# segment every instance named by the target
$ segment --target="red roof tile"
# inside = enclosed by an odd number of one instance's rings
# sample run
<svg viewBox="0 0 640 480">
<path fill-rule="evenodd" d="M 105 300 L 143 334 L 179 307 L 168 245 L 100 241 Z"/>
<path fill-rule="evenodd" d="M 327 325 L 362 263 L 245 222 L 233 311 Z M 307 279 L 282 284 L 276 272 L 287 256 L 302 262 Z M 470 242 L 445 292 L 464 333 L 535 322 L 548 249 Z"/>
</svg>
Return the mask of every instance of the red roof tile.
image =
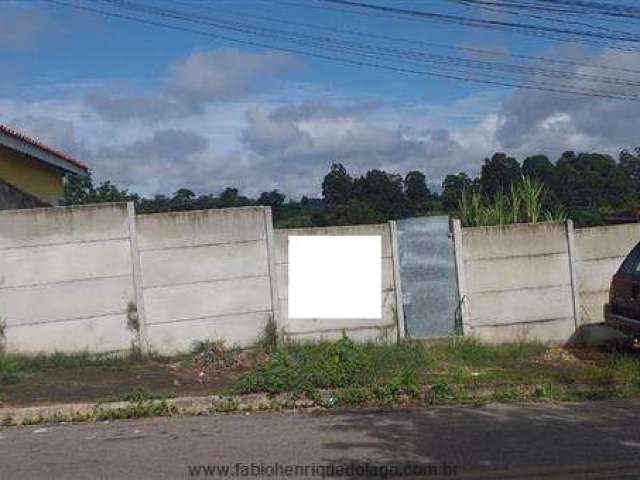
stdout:
<svg viewBox="0 0 640 480">
<path fill-rule="evenodd" d="M 87 165 L 79 161 L 60 151 L 46 145 L 35 139 L 15 130 L 4 125 L 0 124 L 0 133 L 4 133 L 33 146 L 72 164 L 88 173 L 90 169 Z"/>
</svg>

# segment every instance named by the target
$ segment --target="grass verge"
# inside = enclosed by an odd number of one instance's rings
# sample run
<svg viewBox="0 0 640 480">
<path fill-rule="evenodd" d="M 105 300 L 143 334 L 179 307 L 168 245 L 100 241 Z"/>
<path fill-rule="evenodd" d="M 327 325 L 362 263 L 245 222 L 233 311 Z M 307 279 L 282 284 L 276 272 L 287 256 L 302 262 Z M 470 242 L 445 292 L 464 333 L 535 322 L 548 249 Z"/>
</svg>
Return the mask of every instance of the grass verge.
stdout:
<svg viewBox="0 0 640 480">
<path fill-rule="evenodd" d="M 290 392 L 312 398 L 318 398 L 318 391 L 330 389 L 335 393 L 319 402 L 326 406 L 380 403 L 385 404 L 401 401 L 428 401 L 474 402 L 524 400 L 572 400 L 628 397 L 640 393 L 640 363 L 633 353 L 601 352 L 571 352 L 534 342 L 519 342 L 496 345 L 482 343 L 472 338 L 457 337 L 439 344 L 407 343 L 399 345 L 357 344 L 345 337 L 336 342 L 291 344 L 278 347 L 266 360 L 256 363 L 250 372 L 241 378 L 234 389 L 240 394 L 263 392 L 271 394 Z"/>
</svg>

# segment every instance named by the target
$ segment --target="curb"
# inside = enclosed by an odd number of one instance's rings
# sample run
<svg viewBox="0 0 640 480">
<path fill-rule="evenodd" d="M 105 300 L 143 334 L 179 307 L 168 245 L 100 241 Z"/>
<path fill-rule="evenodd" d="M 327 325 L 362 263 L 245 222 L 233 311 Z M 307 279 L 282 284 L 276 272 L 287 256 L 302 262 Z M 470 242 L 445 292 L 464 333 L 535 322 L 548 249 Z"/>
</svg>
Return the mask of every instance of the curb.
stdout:
<svg viewBox="0 0 640 480">
<path fill-rule="evenodd" d="M 314 398 L 297 395 L 291 392 L 274 395 L 263 393 L 236 395 L 219 395 L 184 397 L 169 399 L 153 399 L 137 401 L 122 401 L 102 403 L 75 403 L 28 407 L 8 407 L 0 408 L 0 426 L 34 425 L 48 423 L 92 422 L 121 419 L 127 419 L 163 416 L 193 416 L 220 413 L 233 413 L 306 409 L 324 409 L 341 406 L 361 408 L 370 406 L 366 402 L 362 405 L 342 403 L 338 390 L 325 389 L 317 392 Z M 438 393 L 435 385 L 427 385 L 417 399 L 421 408 L 431 405 L 469 405 L 469 403 L 488 403 L 495 402 L 510 403 L 522 401 L 563 401 L 562 395 L 569 392 L 599 394 L 613 398 L 628 391 L 627 386 L 619 385 L 600 386 L 584 384 L 555 386 L 556 396 L 544 396 L 544 385 L 520 384 L 511 385 L 477 386 L 456 386 L 457 394 L 453 391 Z M 399 399 L 393 404 L 398 407 L 407 406 L 408 397 Z"/>
<path fill-rule="evenodd" d="M 191 397 L 182 397 L 171 399 L 154 399 L 139 401 L 122 401 L 102 403 L 75 403 L 28 407 L 8 407 L 0 408 L 0 426 L 14 426 L 66 422 L 91 422 L 115 419 L 123 419 L 179 415 L 191 416 L 217 413 L 248 412 L 319 407 L 316 401 L 306 398 L 301 398 L 288 393 L 271 396 L 262 393 L 237 396 L 224 396 L 218 395 Z"/>
</svg>

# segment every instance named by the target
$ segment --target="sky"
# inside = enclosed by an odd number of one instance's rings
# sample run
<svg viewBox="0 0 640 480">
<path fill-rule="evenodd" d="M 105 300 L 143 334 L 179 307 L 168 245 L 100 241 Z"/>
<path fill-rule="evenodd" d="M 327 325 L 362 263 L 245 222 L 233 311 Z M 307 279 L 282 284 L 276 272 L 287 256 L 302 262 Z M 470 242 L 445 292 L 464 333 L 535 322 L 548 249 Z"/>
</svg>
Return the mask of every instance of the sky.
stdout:
<svg viewBox="0 0 640 480">
<path fill-rule="evenodd" d="M 37 0 L 0 0 L 0 121 L 71 154 L 90 166 L 96 181 L 108 180 L 143 195 L 170 194 L 183 186 L 197 193 L 217 193 L 232 185 L 249 196 L 277 188 L 292 198 L 320 195 L 320 183 L 332 163 L 340 162 L 355 175 L 377 167 L 401 175 L 414 168 L 425 172 L 429 185 L 436 190 L 445 175 L 461 171 L 477 175 L 485 158 L 500 150 L 520 159 L 542 152 L 555 161 L 564 150 L 608 152 L 616 157 L 620 150 L 640 146 L 640 102 L 493 86 L 351 64 L 302 55 L 295 43 L 280 42 L 281 51 L 229 40 L 254 39 L 245 35 L 206 35 L 97 14 Z M 159 0 L 145 4 L 187 10 L 214 19 L 219 17 L 322 36 L 335 47 L 345 40 L 339 32 L 351 32 L 348 38 L 374 45 L 391 45 L 382 36 L 395 39 L 393 45 L 443 55 L 453 54 L 441 45 L 603 64 L 632 69 L 640 64 L 638 53 L 608 48 L 556 42 L 516 33 L 429 22 L 392 15 L 355 13 L 310 0 Z M 503 19 L 504 14 L 473 10 L 442 0 L 373 0 L 369 3 Z M 484 60 L 481 53 L 468 50 L 454 52 L 474 60 Z M 564 64 L 558 67 L 571 73 L 583 67 Z M 69 0 L 73 3 L 94 6 L 100 1 Z"/>
</svg>

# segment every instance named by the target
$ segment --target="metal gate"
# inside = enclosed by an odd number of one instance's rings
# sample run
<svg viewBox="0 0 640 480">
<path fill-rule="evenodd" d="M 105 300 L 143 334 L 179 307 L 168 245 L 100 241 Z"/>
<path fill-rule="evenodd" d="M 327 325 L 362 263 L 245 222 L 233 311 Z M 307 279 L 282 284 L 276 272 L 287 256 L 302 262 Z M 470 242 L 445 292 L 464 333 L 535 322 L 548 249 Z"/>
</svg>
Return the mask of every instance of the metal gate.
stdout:
<svg viewBox="0 0 640 480">
<path fill-rule="evenodd" d="M 447 336 L 453 334 L 458 300 L 456 272 L 453 241 L 448 216 L 435 216 L 398 220 L 397 225 L 399 260 L 405 323 L 407 336 L 413 338 L 434 338 Z"/>
</svg>

